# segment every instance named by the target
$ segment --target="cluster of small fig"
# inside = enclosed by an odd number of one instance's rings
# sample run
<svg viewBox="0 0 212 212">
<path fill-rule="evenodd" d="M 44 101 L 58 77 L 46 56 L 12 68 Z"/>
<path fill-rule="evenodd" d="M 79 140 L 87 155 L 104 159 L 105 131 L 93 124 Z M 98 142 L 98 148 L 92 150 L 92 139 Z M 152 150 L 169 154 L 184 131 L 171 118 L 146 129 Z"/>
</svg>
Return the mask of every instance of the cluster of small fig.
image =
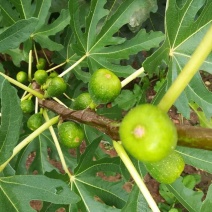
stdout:
<svg viewBox="0 0 212 212">
<path fill-rule="evenodd" d="M 73 105 L 73 109 L 76 110 L 83 110 L 89 108 L 94 110 L 99 104 L 105 104 L 113 101 L 119 94 L 121 90 L 121 83 L 118 77 L 112 72 L 106 69 L 99 69 L 93 73 L 89 82 L 88 87 L 88 92 L 81 93 L 80 95 L 75 98 Z M 62 143 L 69 148 L 75 148 L 79 146 L 84 138 L 84 132 L 82 128 L 79 124 L 74 122 L 68 121 L 69 122 L 64 122 L 61 124 L 59 124 L 58 131 L 61 143 Z"/>
<path fill-rule="evenodd" d="M 63 78 L 59 77 L 57 73 L 56 72 L 52 72 L 49 74 L 45 71 L 46 61 L 44 58 L 39 58 L 39 59 L 36 65 L 37 70 L 35 71 L 33 79 L 35 81 L 39 84 L 41 88 L 44 92 L 44 98 L 55 97 L 60 95 L 66 91 L 67 86 Z M 39 112 L 35 113 L 30 116 L 27 122 L 27 127 L 33 131 L 39 128 L 44 122 L 42 114 L 42 110 Z M 31 95 L 26 99 L 25 97 L 21 102 L 21 108 L 23 112 L 29 114 L 33 113 L 34 109 L 35 109 L 35 105 L 32 99 L 32 95 Z M 28 75 L 27 73 L 23 71 L 19 71 L 16 76 L 17 81 L 21 83 L 25 84 L 30 81 L 29 80 Z"/>
<path fill-rule="evenodd" d="M 185 164 L 182 157 L 175 150 L 177 143 L 177 134 L 176 127 L 170 119 L 169 116 L 158 107 L 151 104 L 142 104 L 130 110 L 127 115 L 123 118 L 119 128 L 119 135 L 122 143 L 127 152 L 137 159 L 145 164 L 146 168 L 153 178 L 162 183 L 172 183 L 181 175 Z M 88 84 L 88 92 L 82 93 L 74 99 L 73 106 L 73 110 L 83 110 L 89 108 L 94 110 L 99 104 L 106 104 L 113 101 L 120 93 L 122 87 L 120 79 L 111 71 L 103 68 L 93 73 Z M 66 91 L 67 85 L 63 78 L 58 76 L 56 72 L 49 74 L 45 71 L 43 66 L 40 65 L 38 70 L 34 73 L 34 80 L 40 85 L 44 92 L 44 98 L 58 97 Z M 78 123 L 71 121 L 67 121 L 58 124 L 58 133 L 61 143 L 68 148 L 78 148 L 84 139 L 84 132 L 82 126 Z M 43 122 L 42 113 L 38 113 L 31 116 L 28 121 L 28 127 L 33 130 L 37 129 Z M 21 108 L 26 113 L 30 113 L 33 111 L 34 105 L 31 99 L 28 99 L 21 102 Z M 27 75 L 24 73 L 18 73 L 17 78 L 18 81 L 24 83 L 27 81 Z"/>
<path fill-rule="evenodd" d="M 33 113 L 35 109 L 35 105 L 33 100 L 31 99 L 33 98 L 32 95 L 30 95 L 26 98 L 28 99 L 24 98 L 21 102 L 21 105 L 20 105 L 23 112 L 23 113 L 28 114 L 30 114 L 30 116 L 27 121 L 27 127 L 31 130 L 33 131 L 39 128 L 44 122 L 43 115 L 42 117 L 42 112 L 40 112 L 32 114 Z M 29 82 L 30 82 L 27 72 L 23 71 L 19 71 L 16 76 L 16 80 L 21 83 L 25 84 Z M 46 64 L 46 60 L 43 58 L 39 58 L 38 62 L 36 65 L 38 71 L 45 68 Z"/>
<path fill-rule="evenodd" d="M 112 72 L 106 69 L 99 69 L 92 74 L 88 87 L 88 92 L 82 93 L 74 99 L 73 106 L 73 110 L 83 110 L 89 108 L 93 110 L 100 104 L 105 104 L 112 101 L 119 95 L 121 88 L 121 83 L 118 77 Z M 67 90 L 67 85 L 63 78 L 59 76 L 55 71 L 49 73 L 45 70 L 46 62 L 45 58 L 39 58 L 38 62 L 36 66 L 37 69 L 34 74 L 33 79 L 40 87 L 40 88 L 44 93 L 44 98 L 58 97 L 62 95 Z M 58 132 L 61 143 L 65 146 L 69 148 L 77 148 L 82 142 L 84 138 L 84 132 L 80 124 L 72 121 L 66 121 L 58 124 Z M 28 128 L 33 131 L 39 128 L 44 122 L 42 111 L 33 114 L 28 118 L 27 124 Z M 28 98 L 21 101 L 21 107 L 23 112 L 29 114 L 33 113 L 35 108 L 34 100 L 33 102 L 32 98 L 32 94 Z M 21 83 L 25 84 L 29 81 L 27 73 L 21 70 L 16 76 L 17 81 Z"/>
</svg>

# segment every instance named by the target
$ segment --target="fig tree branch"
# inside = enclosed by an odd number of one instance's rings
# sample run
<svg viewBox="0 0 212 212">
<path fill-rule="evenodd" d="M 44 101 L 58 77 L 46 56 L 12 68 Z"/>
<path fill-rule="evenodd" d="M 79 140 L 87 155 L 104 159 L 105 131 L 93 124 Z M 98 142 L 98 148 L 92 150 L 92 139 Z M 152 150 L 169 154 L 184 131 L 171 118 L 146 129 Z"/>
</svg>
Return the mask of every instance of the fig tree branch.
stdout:
<svg viewBox="0 0 212 212">
<path fill-rule="evenodd" d="M 112 139 L 117 140 L 119 139 L 118 130 L 119 122 L 117 122 L 113 120 L 103 116 L 98 115 L 95 111 L 89 109 L 83 110 L 77 110 L 77 111 L 67 108 L 64 106 L 53 100 L 39 100 L 39 102 L 40 106 L 44 107 L 54 112 L 59 115 L 64 120 L 70 120 L 89 125 L 110 136 Z"/>
<path fill-rule="evenodd" d="M 63 120 L 68 120 L 75 121 L 81 123 L 86 124 L 95 128 L 111 137 L 114 140 L 120 140 L 118 131 L 120 122 L 115 121 L 104 116 L 99 115 L 94 111 L 89 109 L 76 111 L 65 107 L 58 103 L 53 100 L 41 100 L 40 98 L 39 102 L 40 106 L 48 109 L 54 112 L 60 116 Z M 185 125 L 176 125 L 177 130 L 178 134 L 178 146 L 184 146 L 192 148 L 199 148 L 201 149 L 212 150 L 212 129 Z"/>
</svg>

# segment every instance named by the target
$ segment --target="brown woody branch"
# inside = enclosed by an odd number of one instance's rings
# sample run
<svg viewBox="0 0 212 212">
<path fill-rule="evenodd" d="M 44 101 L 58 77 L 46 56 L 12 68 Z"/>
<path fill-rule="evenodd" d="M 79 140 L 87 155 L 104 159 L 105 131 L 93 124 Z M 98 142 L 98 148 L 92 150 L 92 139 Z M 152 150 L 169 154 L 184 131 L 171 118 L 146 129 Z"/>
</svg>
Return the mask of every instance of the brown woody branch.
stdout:
<svg viewBox="0 0 212 212">
<path fill-rule="evenodd" d="M 70 120 L 89 125 L 110 136 L 111 138 L 115 140 L 119 140 L 118 130 L 119 122 L 117 122 L 106 117 L 98 115 L 97 113 L 92 110 L 88 109 L 84 110 L 73 110 L 69 108 L 67 108 L 60 104 L 52 100 L 39 100 L 39 102 L 40 106 L 44 107 L 54 112 L 59 115 L 64 120 Z"/>
<path fill-rule="evenodd" d="M 62 120 L 70 120 L 89 125 L 93 127 L 110 136 L 114 140 L 119 140 L 119 135 L 118 131 L 120 122 L 117 122 L 106 117 L 98 115 L 96 112 L 89 109 L 76 111 L 65 107 L 58 103 L 53 100 L 39 100 L 40 106 L 44 107 L 52 111 L 61 116 Z M 208 150 L 212 150 L 212 129 L 206 128 L 198 127 L 183 125 L 176 125 L 178 133 L 178 145 L 187 147 L 204 149 Z"/>
</svg>

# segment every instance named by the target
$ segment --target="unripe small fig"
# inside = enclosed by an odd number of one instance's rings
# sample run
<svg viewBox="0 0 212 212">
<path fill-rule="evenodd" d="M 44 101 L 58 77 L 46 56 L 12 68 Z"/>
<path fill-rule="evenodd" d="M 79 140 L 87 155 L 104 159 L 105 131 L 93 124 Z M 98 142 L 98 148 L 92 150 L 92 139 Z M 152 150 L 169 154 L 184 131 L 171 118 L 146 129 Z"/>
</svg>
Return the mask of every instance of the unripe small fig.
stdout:
<svg viewBox="0 0 212 212">
<path fill-rule="evenodd" d="M 159 182 L 161 183 L 170 184 L 174 182 L 181 174 L 184 169 L 185 165 L 184 161 L 181 155 L 178 153 L 174 151 L 173 150 L 170 154 L 161 160 L 156 162 L 152 162 L 144 163 L 150 175 Z"/>
<path fill-rule="evenodd" d="M 27 73 L 23 71 L 19 71 L 16 76 L 17 81 L 24 84 L 28 82 L 28 74 Z"/>
<path fill-rule="evenodd" d="M 38 113 L 31 115 L 28 120 L 27 123 L 27 127 L 33 131 L 39 128 L 43 123 L 43 117 L 41 113 Z"/>
<path fill-rule="evenodd" d="M 87 92 L 83 93 L 81 93 L 75 100 L 73 104 L 73 109 L 76 110 L 82 110 L 87 108 L 94 109 L 95 109 L 97 105 L 94 103 L 89 93 Z"/>
<path fill-rule="evenodd" d="M 61 95 L 66 91 L 67 85 L 63 78 L 59 77 L 55 77 L 51 79 L 47 88 L 44 95 L 45 98 L 53 97 L 57 97 Z"/>
<path fill-rule="evenodd" d="M 29 113 L 33 112 L 35 107 L 34 103 L 31 99 L 28 99 L 21 101 L 21 108 L 24 114 L 25 113 Z"/>
<path fill-rule="evenodd" d="M 79 147 L 82 142 L 84 138 L 84 132 L 80 125 L 74 122 L 68 121 L 63 123 L 58 126 L 58 132 L 60 140 L 61 143 L 65 146 L 69 148 L 75 148 Z"/>
<path fill-rule="evenodd" d="M 95 71 L 91 77 L 88 85 L 88 89 L 91 96 L 91 97 L 96 104 L 105 104 L 111 102 L 120 94 L 121 88 L 121 83 L 118 77 L 112 72 L 106 69 L 100 69 L 96 71 Z"/>
<path fill-rule="evenodd" d="M 36 67 L 38 70 L 42 69 L 40 70 L 45 69 L 46 65 L 46 59 L 42 58 L 39 58 L 37 64 L 36 63 Z"/>
<path fill-rule="evenodd" d="M 37 70 L 34 74 L 34 78 L 36 82 L 40 85 L 43 85 L 46 81 L 48 77 L 48 75 L 46 71 L 44 70 Z"/>
</svg>

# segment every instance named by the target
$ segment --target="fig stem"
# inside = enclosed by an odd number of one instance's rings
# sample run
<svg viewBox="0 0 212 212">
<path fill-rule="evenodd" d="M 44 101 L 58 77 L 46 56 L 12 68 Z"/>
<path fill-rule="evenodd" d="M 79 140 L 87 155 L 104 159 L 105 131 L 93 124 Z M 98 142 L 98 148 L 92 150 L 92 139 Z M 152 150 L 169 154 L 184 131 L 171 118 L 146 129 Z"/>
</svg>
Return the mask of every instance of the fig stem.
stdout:
<svg viewBox="0 0 212 212">
<path fill-rule="evenodd" d="M 121 87 L 123 88 L 125 86 L 140 75 L 144 72 L 144 68 L 142 66 L 141 68 L 137 70 L 122 81 L 121 82 Z"/>
<path fill-rule="evenodd" d="M 163 111 L 167 112 L 177 99 L 189 83 L 190 81 L 199 69 L 202 64 L 207 57 L 211 52 L 212 48 L 212 26 L 211 26 L 196 49 L 195 50 L 190 59 L 184 67 L 181 72 L 169 88 L 166 93 L 161 100 L 158 105 L 158 107 L 162 109 Z"/>
<path fill-rule="evenodd" d="M 113 145 L 117 153 L 125 165 L 135 182 L 139 188 L 141 192 L 142 193 L 153 212 L 160 212 L 160 211 L 157 205 L 149 191 L 142 179 L 140 175 L 137 171 L 129 157 L 126 152 L 121 143 L 122 142 L 117 142 L 113 140 Z"/>
<path fill-rule="evenodd" d="M 87 56 L 87 54 L 82 57 L 67 69 L 60 74 L 59 76 L 61 77 L 68 73 L 70 71 L 83 61 Z"/>
<path fill-rule="evenodd" d="M 6 75 L 0 72 L 0 76 L 1 75 L 11 83 L 26 91 L 27 91 L 40 99 L 43 99 L 43 95 L 40 93 L 28 87 L 21 83 Z"/>
<path fill-rule="evenodd" d="M 14 146 L 13 152 L 9 159 L 7 161 L 0 165 L 0 172 L 4 170 L 4 169 L 8 164 L 14 157 L 17 154 L 28 144 L 35 138 L 38 136 L 44 131 L 54 124 L 56 124 L 59 120 L 59 116 L 57 116 L 55 117 L 44 123 L 44 124 L 34 131 L 27 137 L 23 140 L 15 147 Z"/>
<path fill-rule="evenodd" d="M 49 130 L 50 132 L 56 147 L 61 163 L 64 170 L 67 175 L 68 173 L 69 178 L 72 179 L 72 176 L 68 169 L 67 164 L 66 164 L 64 156 L 62 151 L 57 137 L 53 127 L 51 126 L 49 126 Z M 44 119 L 46 120 L 47 123 L 49 121 L 49 117 L 45 109 L 43 112 Z"/>
</svg>

